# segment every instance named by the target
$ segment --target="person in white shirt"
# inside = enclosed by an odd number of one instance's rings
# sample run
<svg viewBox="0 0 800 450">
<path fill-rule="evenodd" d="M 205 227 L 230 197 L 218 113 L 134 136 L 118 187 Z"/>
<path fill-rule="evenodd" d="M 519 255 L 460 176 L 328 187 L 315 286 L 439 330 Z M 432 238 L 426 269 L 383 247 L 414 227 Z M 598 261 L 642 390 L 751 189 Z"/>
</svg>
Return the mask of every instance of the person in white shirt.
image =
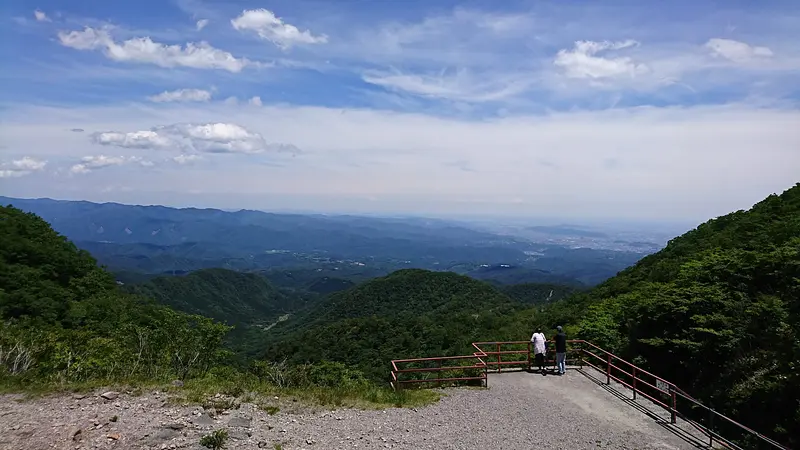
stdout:
<svg viewBox="0 0 800 450">
<path fill-rule="evenodd" d="M 531 338 L 531 341 L 535 358 L 536 364 L 539 368 L 539 370 L 544 376 L 545 372 L 545 354 L 546 350 L 545 345 L 546 339 L 544 335 L 541 331 L 541 327 L 537 327 Z"/>
</svg>

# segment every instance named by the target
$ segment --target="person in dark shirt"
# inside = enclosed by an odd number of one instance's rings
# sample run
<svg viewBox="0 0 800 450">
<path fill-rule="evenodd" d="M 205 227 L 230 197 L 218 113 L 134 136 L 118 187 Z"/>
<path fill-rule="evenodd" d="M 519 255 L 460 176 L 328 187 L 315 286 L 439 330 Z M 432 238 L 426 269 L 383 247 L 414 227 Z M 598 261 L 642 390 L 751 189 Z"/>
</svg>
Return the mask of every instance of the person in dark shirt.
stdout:
<svg viewBox="0 0 800 450">
<path fill-rule="evenodd" d="M 556 359 L 558 374 L 560 375 L 564 375 L 566 368 L 566 356 L 567 338 L 561 326 L 557 326 L 557 333 L 554 339 L 555 341 Z"/>
</svg>

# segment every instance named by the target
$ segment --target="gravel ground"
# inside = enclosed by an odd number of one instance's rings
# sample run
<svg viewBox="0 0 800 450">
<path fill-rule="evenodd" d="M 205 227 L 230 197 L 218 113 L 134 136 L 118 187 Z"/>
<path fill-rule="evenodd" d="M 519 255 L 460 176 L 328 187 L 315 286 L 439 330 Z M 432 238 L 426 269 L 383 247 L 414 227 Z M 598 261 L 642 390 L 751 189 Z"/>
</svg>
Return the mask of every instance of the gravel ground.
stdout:
<svg viewBox="0 0 800 450">
<path fill-rule="evenodd" d="M 234 450 L 263 448 L 306 449 L 392 448 L 397 449 L 469 449 L 492 448 L 515 449 L 582 449 L 597 448 L 620 449 L 687 449 L 696 447 L 576 371 L 571 370 L 564 376 L 512 373 L 490 376 L 490 389 L 449 389 L 441 402 L 423 409 L 351 410 L 322 411 L 309 409 L 282 399 L 269 399 L 282 410 L 273 416 L 252 404 L 243 404 L 240 408 L 211 417 L 201 407 L 176 407 L 168 405 L 165 393 L 150 393 L 134 398 L 121 393 L 118 398 L 106 399 L 98 394 L 88 396 L 62 396 L 26 401 L 17 396 L 0 396 L 0 449 L 28 450 L 63 449 L 201 449 L 199 438 L 213 429 L 227 428 L 231 435 L 227 448 Z"/>
</svg>

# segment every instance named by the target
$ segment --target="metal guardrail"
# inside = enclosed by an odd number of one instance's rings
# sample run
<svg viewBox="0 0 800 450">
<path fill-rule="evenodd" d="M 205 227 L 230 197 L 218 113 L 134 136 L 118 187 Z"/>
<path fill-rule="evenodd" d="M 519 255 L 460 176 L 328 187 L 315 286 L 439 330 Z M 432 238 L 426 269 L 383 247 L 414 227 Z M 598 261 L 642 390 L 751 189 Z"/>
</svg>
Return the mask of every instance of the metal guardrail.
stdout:
<svg viewBox="0 0 800 450">
<path fill-rule="evenodd" d="M 392 379 L 391 384 L 394 389 L 401 389 L 404 384 L 427 383 L 435 382 L 440 385 L 444 382 L 480 381 L 484 387 L 488 387 L 487 367 L 481 356 L 475 354 L 471 356 L 455 356 L 393 360 L 391 364 L 393 369 L 391 373 Z M 448 372 L 470 371 L 480 370 L 480 375 L 472 376 L 451 376 Z M 433 378 L 428 376 L 421 378 L 400 379 L 400 374 L 407 374 L 419 376 L 426 374 L 434 374 Z M 444 365 L 447 364 L 457 364 L 465 361 L 468 365 Z M 435 364 L 431 368 L 430 364 Z"/>
<path fill-rule="evenodd" d="M 743 450 L 741 446 L 714 431 L 714 420 L 722 421 L 765 444 L 780 450 L 792 450 L 776 441 L 729 418 L 691 397 L 672 383 L 637 366 L 585 340 L 568 340 L 568 356 L 578 354 L 578 358 L 567 359 L 569 365 L 589 366 L 606 376 L 606 384 L 610 385 L 612 380 L 631 390 L 633 399 L 641 396 L 670 412 L 670 422 L 676 424 L 678 417 L 709 437 L 709 446 L 713 446 L 715 442 L 727 448 Z M 433 383 L 473 381 L 480 381 L 483 386 L 488 387 L 488 370 L 500 372 L 505 368 L 531 369 L 531 343 L 527 341 L 505 341 L 501 342 L 477 342 L 472 344 L 476 351 L 470 356 L 457 356 L 392 360 L 391 384 L 394 389 L 402 389 L 404 384 Z M 695 409 L 699 408 L 708 413 L 708 422 L 704 424 L 679 411 L 678 399 L 689 402 Z M 452 376 L 457 371 L 472 371 L 466 376 Z M 455 361 L 468 363 L 466 365 L 443 365 Z M 409 379 L 399 379 L 403 374 L 415 376 Z M 547 366 L 554 362 L 554 358 L 546 358 Z M 398 368 L 398 364 L 415 366 Z M 425 376 L 419 377 L 424 374 L 433 374 L 437 376 Z M 479 370 L 481 374 L 473 374 Z"/>
</svg>

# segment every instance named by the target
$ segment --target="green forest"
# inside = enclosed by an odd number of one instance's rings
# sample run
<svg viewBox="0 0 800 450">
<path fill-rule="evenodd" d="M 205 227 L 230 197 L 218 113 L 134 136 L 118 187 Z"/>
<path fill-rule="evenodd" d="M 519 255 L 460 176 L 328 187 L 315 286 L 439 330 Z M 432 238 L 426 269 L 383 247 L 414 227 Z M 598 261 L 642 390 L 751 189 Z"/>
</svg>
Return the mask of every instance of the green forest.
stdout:
<svg viewBox="0 0 800 450">
<path fill-rule="evenodd" d="M 3 207 L 0 211 L 0 330 L 0 366 L 4 369 L 3 376 L 12 378 L 21 384 L 42 381 L 65 383 L 101 379 L 144 378 L 186 378 L 205 374 L 225 357 L 222 339 L 230 328 L 207 317 L 180 313 L 146 298 L 124 293 L 119 289 L 112 275 L 99 267 L 91 256 L 55 232 L 40 218 L 12 207 Z"/>
<path fill-rule="evenodd" d="M 549 330 L 563 324 L 570 337 L 589 340 L 673 382 L 703 402 L 749 426 L 791 446 L 800 444 L 800 300 L 800 184 L 779 195 L 772 195 L 748 211 L 740 211 L 709 221 L 673 240 L 663 249 L 588 291 L 555 284 L 493 285 L 454 273 L 409 269 L 359 283 L 328 277 L 315 279 L 308 273 L 245 274 L 223 269 L 202 270 L 185 276 L 153 278 L 120 287 L 112 275 L 38 217 L 9 206 L 1 209 L 0 231 L 0 378 L 4 386 L 23 387 L 31 382 L 64 386 L 89 380 L 101 382 L 130 379 L 199 379 L 217 374 L 239 374 L 255 379 L 293 379 L 294 386 L 386 385 L 390 359 L 471 353 L 470 343 L 479 340 L 526 340 L 536 325 Z"/>
<path fill-rule="evenodd" d="M 575 300 L 588 306 L 588 311 L 579 323 L 581 336 L 648 368 L 751 427 L 796 445 L 800 442 L 800 312 L 800 184 L 781 194 L 770 196 L 747 211 L 740 211 L 712 220 L 673 240 L 660 252 L 648 257 Z"/>
</svg>

